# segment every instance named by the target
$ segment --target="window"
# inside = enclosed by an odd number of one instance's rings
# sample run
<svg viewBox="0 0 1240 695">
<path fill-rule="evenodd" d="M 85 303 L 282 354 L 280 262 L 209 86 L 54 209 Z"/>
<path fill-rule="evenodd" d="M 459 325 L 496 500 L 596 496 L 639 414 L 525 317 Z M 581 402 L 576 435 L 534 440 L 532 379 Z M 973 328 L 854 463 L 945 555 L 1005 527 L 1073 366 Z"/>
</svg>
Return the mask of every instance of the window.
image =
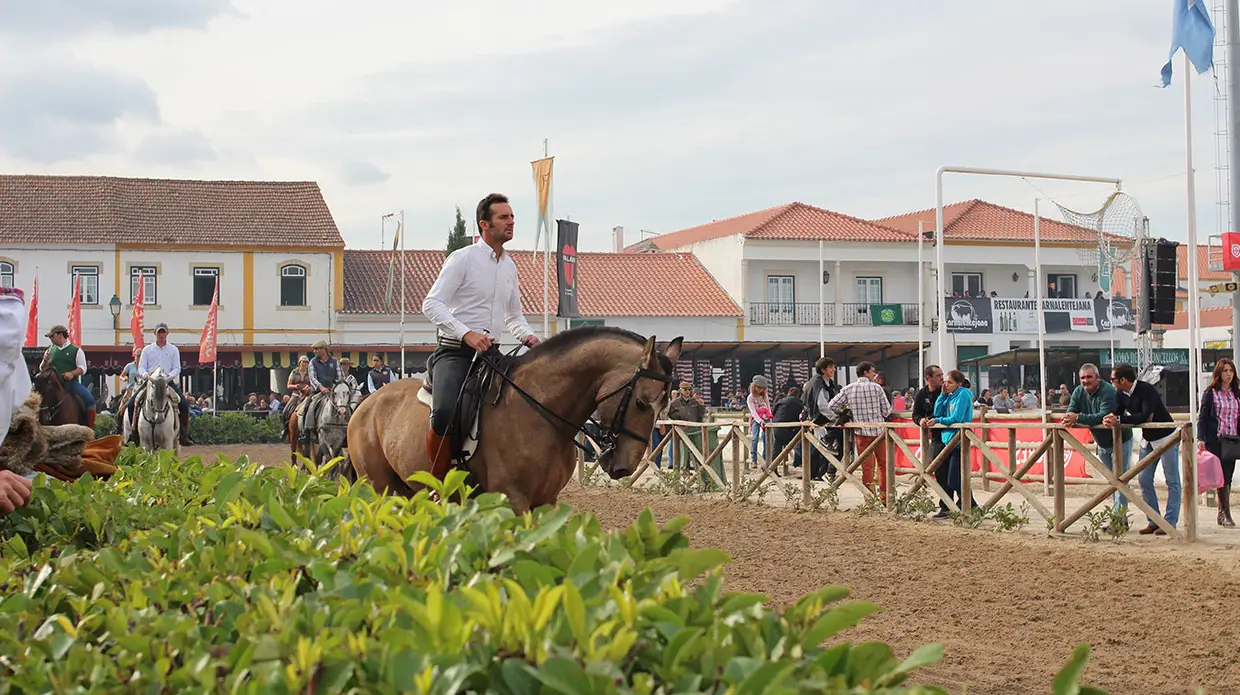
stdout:
<svg viewBox="0 0 1240 695">
<path fill-rule="evenodd" d="M 153 267 L 131 267 L 131 291 L 130 304 L 133 305 L 137 298 L 139 282 L 143 282 L 143 305 L 157 305 L 157 269 Z"/>
<path fill-rule="evenodd" d="M 302 265 L 285 265 L 281 270 L 281 306 L 306 306 L 306 281 L 307 271 Z"/>
<path fill-rule="evenodd" d="M 1077 298 L 1076 274 L 1048 274 L 1047 279 L 1047 291 L 1046 296 L 1050 298 Z"/>
<path fill-rule="evenodd" d="M 792 323 L 795 312 L 795 276 L 780 276 L 767 276 L 767 299 L 768 303 L 766 320 L 770 323 Z"/>
<path fill-rule="evenodd" d="M 15 287 L 15 270 L 13 264 L 8 262 L 0 261 L 0 287 Z"/>
<path fill-rule="evenodd" d="M 983 296 L 984 293 L 981 273 L 952 273 L 951 279 L 952 285 L 951 291 L 953 296 L 968 297 L 974 297 Z"/>
<path fill-rule="evenodd" d="M 219 268 L 203 267 L 194 267 L 193 272 L 193 306 L 209 306 L 214 295 L 219 272 Z"/>
<path fill-rule="evenodd" d="M 99 268 L 94 266 L 71 266 L 70 290 L 72 293 L 72 284 L 80 277 L 80 304 L 85 305 L 99 305 Z"/>
<path fill-rule="evenodd" d="M 856 277 L 857 293 L 857 303 L 862 304 L 879 304 L 883 303 L 883 282 L 881 277 Z"/>
</svg>

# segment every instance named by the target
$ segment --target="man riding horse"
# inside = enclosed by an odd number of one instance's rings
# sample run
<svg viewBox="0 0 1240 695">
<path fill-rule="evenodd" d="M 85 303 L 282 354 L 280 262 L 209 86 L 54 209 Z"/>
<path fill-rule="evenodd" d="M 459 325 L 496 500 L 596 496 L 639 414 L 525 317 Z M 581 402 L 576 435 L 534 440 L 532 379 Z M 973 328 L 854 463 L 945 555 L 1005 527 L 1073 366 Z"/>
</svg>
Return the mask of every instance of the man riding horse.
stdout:
<svg viewBox="0 0 1240 695">
<path fill-rule="evenodd" d="M 309 373 L 311 388 L 311 398 L 304 399 L 299 407 L 298 416 L 299 438 L 302 443 L 312 442 L 316 430 L 315 414 L 319 401 L 330 393 L 332 385 L 342 378 L 339 362 L 328 353 L 328 343 L 322 339 L 311 345 L 315 357 L 310 360 Z"/>
<path fill-rule="evenodd" d="M 178 384 L 181 370 L 181 361 L 178 348 L 168 342 L 168 328 L 166 323 L 161 322 L 155 328 L 156 342 L 148 345 L 142 351 L 138 366 L 138 374 L 144 382 L 157 367 L 161 367 L 168 380 L 169 387 L 177 394 L 180 419 L 180 444 L 185 447 L 192 444 L 189 434 L 189 403 Z M 135 404 L 141 404 L 145 394 L 145 384 L 130 401 L 131 411 Z"/>
<path fill-rule="evenodd" d="M 426 442 L 432 475 L 442 480 L 451 466 L 452 443 L 446 439 L 463 383 L 467 377 L 475 353 L 487 353 L 501 329 L 499 323 L 526 346 L 532 347 L 540 342 L 523 315 L 516 264 L 502 246 L 514 237 L 515 217 L 506 196 L 494 192 L 481 200 L 476 208 L 476 220 L 482 241 L 457 250 L 448 257 L 422 305 L 423 314 L 438 327 L 436 349 L 428 361 L 428 375 L 432 384 L 431 424 Z"/>
<path fill-rule="evenodd" d="M 86 410 L 86 426 L 93 428 L 96 420 L 96 401 L 84 384 L 79 380 L 88 368 L 84 350 L 70 342 L 67 328 L 62 325 L 56 325 L 45 335 L 51 340 L 52 344 L 45 353 L 40 366 L 40 371 L 50 368 L 61 376 L 66 390 L 80 399 Z"/>
</svg>

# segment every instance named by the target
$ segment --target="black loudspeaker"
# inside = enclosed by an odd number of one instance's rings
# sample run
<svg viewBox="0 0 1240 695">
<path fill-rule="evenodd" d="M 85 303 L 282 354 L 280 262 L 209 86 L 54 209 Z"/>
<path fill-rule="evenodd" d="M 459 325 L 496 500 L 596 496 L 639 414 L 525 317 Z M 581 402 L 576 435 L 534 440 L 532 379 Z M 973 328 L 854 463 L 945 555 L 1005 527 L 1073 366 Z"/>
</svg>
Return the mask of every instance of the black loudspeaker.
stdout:
<svg viewBox="0 0 1240 695">
<path fill-rule="evenodd" d="M 1178 282 L 1177 271 L 1177 242 L 1160 239 L 1156 242 L 1143 245 L 1142 252 L 1144 272 L 1144 300 L 1142 310 L 1142 327 L 1173 324 L 1175 320 L 1176 291 Z"/>
</svg>

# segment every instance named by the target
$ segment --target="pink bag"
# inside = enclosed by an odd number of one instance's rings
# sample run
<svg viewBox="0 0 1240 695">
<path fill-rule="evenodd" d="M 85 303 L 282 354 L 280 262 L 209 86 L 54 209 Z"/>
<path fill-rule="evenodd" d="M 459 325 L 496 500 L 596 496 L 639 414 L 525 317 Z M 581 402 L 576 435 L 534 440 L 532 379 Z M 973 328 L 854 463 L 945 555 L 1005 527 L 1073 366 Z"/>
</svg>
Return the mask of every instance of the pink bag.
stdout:
<svg viewBox="0 0 1240 695">
<path fill-rule="evenodd" d="M 1219 458 L 1204 448 L 1199 448 L 1197 452 L 1198 475 L 1197 480 L 1198 494 L 1203 494 L 1208 491 L 1220 488 L 1224 485 L 1223 472 Z"/>
</svg>

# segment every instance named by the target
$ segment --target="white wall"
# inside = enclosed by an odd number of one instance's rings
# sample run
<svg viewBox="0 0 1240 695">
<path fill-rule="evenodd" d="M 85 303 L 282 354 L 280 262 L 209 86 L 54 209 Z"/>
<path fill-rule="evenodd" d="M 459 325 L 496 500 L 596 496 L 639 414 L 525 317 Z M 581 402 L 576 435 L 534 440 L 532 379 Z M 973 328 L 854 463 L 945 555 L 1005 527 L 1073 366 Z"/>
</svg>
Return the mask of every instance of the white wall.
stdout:
<svg viewBox="0 0 1240 695">
<path fill-rule="evenodd" d="M 626 329 L 646 336 L 655 335 L 662 342 L 682 335 L 687 342 L 720 341 L 737 341 L 737 319 L 728 317 L 609 317 L 604 319 L 605 325 Z M 370 314 L 359 315 L 341 314 L 338 323 L 338 330 L 332 342 L 340 346 L 397 346 L 399 342 L 399 317 Z M 405 326 L 405 345 L 434 345 L 436 328 L 420 314 L 407 314 Z M 541 316 L 526 317 L 537 334 L 542 338 Z M 508 345 L 515 345 L 515 338 L 505 331 L 499 342 Z M 553 318 L 553 331 L 567 327 L 567 320 Z"/>
<path fill-rule="evenodd" d="M 738 234 L 731 236 L 707 240 L 679 250 L 691 252 L 735 302 L 741 305 L 744 289 L 742 267 L 743 249 L 746 243 L 742 236 Z"/>
<path fill-rule="evenodd" d="M 83 345 L 130 344 L 129 323 L 131 317 L 130 270 L 133 266 L 154 267 L 157 272 L 155 304 L 147 304 L 144 322 L 149 342 L 151 329 L 160 322 L 168 323 L 174 345 L 196 344 L 205 324 L 209 306 L 193 306 L 193 267 L 215 267 L 220 269 L 220 293 L 218 317 L 219 345 L 243 345 L 245 304 L 244 275 L 246 253 L 238 251 L 122 250 L 118 257 L 114 245 L 74 246 L 8 248 L 0 252 L 0 257 L 16 264 L 16 285 L 30 294 L 37 269 L 39 280 L 39 318 L 40 334 L 58 322 L 66 325 L 73 283 L 69 267 L 77 265 L 96 265 L 99 269 L 99 304 L 82 306 Z M 308 337 L 327 334 L 332 310 L 333 265 L 331 253 L 296 254 L 253 252 L 253 289 L 252 294 L 254 345 L 299 345 L 313 341 Z M 280 308 L 280 265 L 296 260 L 308 267 L 306 308 Z M 107 304 L 116 293 L 124 304 L 118 322 L 120 333 L 114 336 L 112 316 Z M 118 269 L 120 276 L 120 292 L 115 292 Z"/>
</svg>

